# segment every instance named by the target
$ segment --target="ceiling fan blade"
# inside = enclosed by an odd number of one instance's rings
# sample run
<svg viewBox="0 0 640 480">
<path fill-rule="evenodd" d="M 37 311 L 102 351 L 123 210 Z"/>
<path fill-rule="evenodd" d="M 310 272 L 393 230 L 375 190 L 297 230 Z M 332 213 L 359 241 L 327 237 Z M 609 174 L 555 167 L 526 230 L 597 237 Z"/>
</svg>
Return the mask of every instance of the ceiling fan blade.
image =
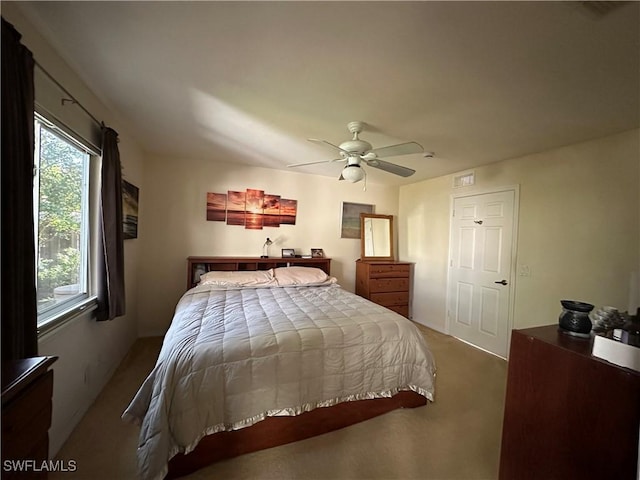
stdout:
<svg viewBox="0 0 640 480">
<path fill-rule="evenodd" d="M 338 146 L 331 143 L 325 140 L 317 139 L 313 138 L 309 138 L 308 140 L 315 143 L 328 145 L 328 146 L 332 147 L 332 148 L 344 153 L 344 154 L 348 155 L 349 153 L 348 151 L 344 150 Z"/>
<path fill-rule="evenodd" d="M 374 168 L 380 169 L 385 171 L 391 173 L 404 177 L 408 177 L 414 174 L 415 170 L 405 167 L 388 162 L 378 159 L 377 159 L 367 164 Z"/>
<path fill-rule="evenodd" d="M 296 167 L 310 165 L 325 163 L 331 163 L 340 161 L 344 161 L 346 159 L 339 158 L 338 159 L 326 160 L 310 162 L 306 162 L 287 165 L 287 167 Z"/>
<path fill-rule="evenodd" d="M 377 157 L 381 158 L 395 156 L 418 153 L 422 153 L 424 150 L 422 146 L 416 142 L 407 142 L 405 143 L 374 149 L 368 153 L 374 153 Z"/>
</svg>

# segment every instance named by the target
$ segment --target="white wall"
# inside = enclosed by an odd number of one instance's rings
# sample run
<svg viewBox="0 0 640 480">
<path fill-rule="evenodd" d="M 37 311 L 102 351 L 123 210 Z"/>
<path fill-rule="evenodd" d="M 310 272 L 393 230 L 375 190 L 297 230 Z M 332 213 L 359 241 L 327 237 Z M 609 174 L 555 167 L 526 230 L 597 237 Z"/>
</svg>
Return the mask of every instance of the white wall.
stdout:
<svg viewBox="0 0 640 480">
<path fill-rule="evenodd" d="M 517 267 L 530 266 L 530 276 L 518 276 L 511 280 L 515 287 L 514 328 L 552 324 L 558 321 L 561 299 L 576 299 L 600 306 L 611 305 L 627 311 L 630 293 L 629 280 L 632 272 L 638 270 L 640 259 L 639 185 L 640 173 L 640 129 L 608 137 L 496 163 L 476 169 L 476 186 L 468 189 L 452 189 L 453 175 L 446 176 L 402 187 L 399 202 L 400 229 L 407 234 L 400 237 L 400 255 L 402 259 L 416 262 L 413 306 L 414 320 L 442 331 L 446 330 L 446 296 L 451 194 L 519 184 L 520 192 Z"/>
<path fill-rule="evenodd" d="M 90 313 L 79 317 L 40 338 L 39 355 L 56 355 L 60 359 L 53 365 L 54 375 L 53 416 L 50 432 L 50 456 L 55 455 L 82 416 L 93 402 L 137 337 L 137 316 L 138 304 L 136 296 L 137 267 L 140 239 L 125 241 L 125 271 L 127 314 L 110 322 L 96 322 Z M 119 132 L 120 143 L 119 148 L 125 178 L 145 190 L 142 181 L 143 157 L 136 143 L 127 133 L 126 123 L 107 108 L 86 86 L 78 76 L 40 35 L 34 26 L 22 16 L 19 2 L 2 2 L 2 16 L 16 27 L 22 35 L 22 43 L 31 50 L 36 61 L 52 75 L 96 117 Z M 58 107 L 56 113 L 64 119 L 78 118 L 78 107 L 68 104 L 64 109 L 76 109 L 68 118 Z M 36 100 L 45 101 L 39 86 L 43 86 L 41 74 L 36 89 Z M 59 98 L 50 104 L 52 110 L 61 104 Z"/>
<path fill-rule="evenodd" d="M 140 192 L 144 210 L 140 216 L 139 227 L 144 238 L 141 254 L 141 280 L 139 288 L 140 335 L 162 335 L 168 327 L 177 301 L 186 288 L 186 257 L 195 255 L 212 256 L 261 256 L 263 243 L 268 236 L 276 243 L 270 247 L 270 255 L 279 257 L 281 248 L 295 248 L 297 253 L 310 253 L 310 248 L 323 248 L 326 256 L 332 258 L 331 272 L 346 289 L 353 291 L 355 287 L 355 261 L 360 255 L 360 240 L 340 238 L 341 201 L 375 204 L 375 213 L 398 215 L 398 187 L 385 187 L 369 184 L 365 193 L 362 183 L 354 184 L 334 178 L 220 163 L 212 159 L 189 160 L 176 158 L 148 158 L 148 167 L 145 173 L 145 190 Z M 253 230 L 206 220 L 206 192 L 225 193 L 229 190 L 245 191 L 248 187 L 298 201 L 297 224 Z"/>
</svg>

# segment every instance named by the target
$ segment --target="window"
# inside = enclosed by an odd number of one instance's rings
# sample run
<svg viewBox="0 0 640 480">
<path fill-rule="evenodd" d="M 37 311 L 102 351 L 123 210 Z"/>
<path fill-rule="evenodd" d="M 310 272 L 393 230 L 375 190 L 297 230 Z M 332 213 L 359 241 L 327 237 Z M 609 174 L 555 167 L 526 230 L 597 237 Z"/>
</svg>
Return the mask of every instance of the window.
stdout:
<svg viewBox="0 0 640 480">
<path fill-rule="evenodd" d="M 38 323 L 41 332 L 86 308 L 91 297 L 91 284 L 89 276 L 89 170 L 92 156 L 89 149 L 43 118 L 36 114 L 35 129 L 34 214 Z"/>
</svg>

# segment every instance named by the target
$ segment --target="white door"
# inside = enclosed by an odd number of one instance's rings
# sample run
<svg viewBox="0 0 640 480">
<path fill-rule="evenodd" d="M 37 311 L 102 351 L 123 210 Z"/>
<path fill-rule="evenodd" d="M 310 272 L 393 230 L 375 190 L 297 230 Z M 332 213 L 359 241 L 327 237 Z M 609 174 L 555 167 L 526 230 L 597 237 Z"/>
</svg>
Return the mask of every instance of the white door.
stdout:
<svg viewBox="0 0 640 480">
<path fill-rule="evenodd" d="M 448 313 L 449 334 L 495 354 L 506 358 L 510 331 L 509 325 L 510 303 L 512 291 L 512 263 L 515 191 L 508 190 L 498 192 L 454 198 L 453 204 L 448 289 Z"/>
</svg>

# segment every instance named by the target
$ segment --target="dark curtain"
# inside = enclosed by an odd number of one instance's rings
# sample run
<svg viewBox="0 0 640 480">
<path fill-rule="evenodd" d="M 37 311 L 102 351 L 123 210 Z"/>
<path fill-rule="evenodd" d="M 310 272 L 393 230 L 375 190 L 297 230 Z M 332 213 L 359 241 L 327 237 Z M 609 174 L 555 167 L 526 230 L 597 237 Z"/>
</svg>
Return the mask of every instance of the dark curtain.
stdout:
<svg viewBox="0 0 640 480">
<path fill-rule="evenodd" d="M 103 125 L 102 132 L 102 157 L 101 186 L 100 225 L 101 232 L 100 239 L 100 258 L 98 262 L 98 303 L 97 320 L 110 320 L 125 313 L 124 256 L 122 210 L 122 190 L 121 167 L 118 145 L 118 134 L 114 130 Z"/>
<path fill-rule="evenodd" d="M 12 25 L 2 19 L 1 71 L 1 203 L 1 271 L 1 286 L 2 304 L 1 309 L 2 361 L 37 356 L 37 315 L 33 205 L 34 147 L 34 60 L 31 52 L 20 42 L 21 36 Z"/>
</svg>

